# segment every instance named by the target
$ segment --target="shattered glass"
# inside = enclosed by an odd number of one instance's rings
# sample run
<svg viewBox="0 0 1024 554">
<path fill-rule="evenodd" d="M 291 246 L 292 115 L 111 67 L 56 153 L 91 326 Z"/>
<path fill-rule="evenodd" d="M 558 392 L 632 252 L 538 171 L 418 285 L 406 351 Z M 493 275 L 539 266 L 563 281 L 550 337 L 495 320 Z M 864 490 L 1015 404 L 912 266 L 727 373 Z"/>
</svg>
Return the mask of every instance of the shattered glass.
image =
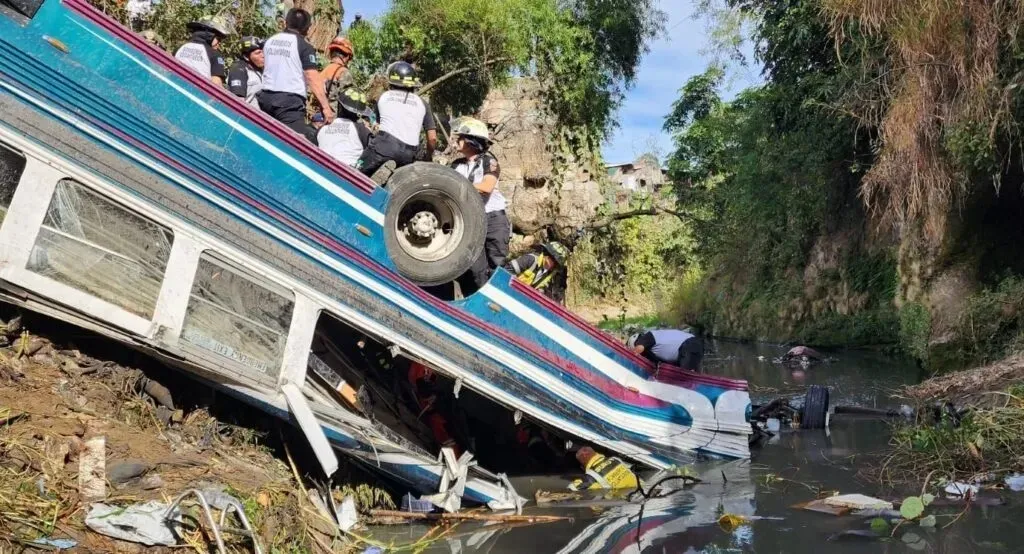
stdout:
<svg viewBox="0 0 1024 554">
<path fill-rule="evenodd" d="M 173 234 L 171 230 L 134 214 L 69 178 L 58 183 L 31 254 L 27 269 L 104 300 L 142 317 L 152 318 L 173 241 Z"/>
<path fill-rule="evenodd" d="M 201 258 L 191 293 L 181 339 L 275 379 L 279 373 L 293 309 L 293 293 L 281 290 L 272 290 L 204 253 Z"/>
<path fill-rule="evenodd" d="M 15 191 L 26 166 L 26 161 L 24 157 L 18 153 L 0 144 L 0 223 L 2 223 L 5 217 Z"/>
</svg>

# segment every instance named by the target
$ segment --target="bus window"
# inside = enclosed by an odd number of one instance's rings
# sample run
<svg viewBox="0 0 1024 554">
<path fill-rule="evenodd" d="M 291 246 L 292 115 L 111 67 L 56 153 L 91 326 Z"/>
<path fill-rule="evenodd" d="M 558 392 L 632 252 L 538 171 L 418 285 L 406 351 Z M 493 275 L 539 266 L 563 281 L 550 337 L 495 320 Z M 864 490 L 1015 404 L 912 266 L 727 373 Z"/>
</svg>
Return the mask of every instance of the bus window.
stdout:
<svg viewBox="0 0 1024 554">
<path fill-rule="evenodd" d="M 173 240 L 172 230 L 132 213 L 74 180 L 63 179 L 57 185 L 29 259 L 28 270 L 90 294 L 144 318 L 152 317 L 163 279 Z"/>
<path fill-rule="evenodd" d="M 0 144 L 0 224 L 4 219 L 26 165 L 26 160 L 24 156 Z"/>
<path fill-rule="evenodd" d="M 251 277 L 207 253 L 202 253 L 190 297 L 181 338 L 186 342 L 276 380 L 282 363 L 284 348 L 290 326 L 294 304 L 294 294 Z"/>
</svg>

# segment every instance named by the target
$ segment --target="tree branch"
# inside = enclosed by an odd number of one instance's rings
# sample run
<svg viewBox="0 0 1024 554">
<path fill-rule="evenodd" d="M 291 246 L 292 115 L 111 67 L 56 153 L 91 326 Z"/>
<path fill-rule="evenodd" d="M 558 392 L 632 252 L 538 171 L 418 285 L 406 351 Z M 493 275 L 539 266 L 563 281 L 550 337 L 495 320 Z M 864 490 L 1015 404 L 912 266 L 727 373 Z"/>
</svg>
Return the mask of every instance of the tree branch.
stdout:
<svg viewBox="0 0 1024 554">
<path fill-rule="evenodd" d="M 687 219 L 691 217 L 689 214 L 657 206 L 653 206 L 609 215 L 594 221 L 584 227 L 585 229 L 592 230 L 603 229 L 618 221 L 629 219 L 642 216 L 654 216 L 660 213 L 665 213 L 676 216 L 681 219 Z"/>
<path fill-rule="evenodd" d="M 426 94 L 431 90 L 448 80 L 454 77 L 477 70 L 480 67 L 487 67 L 499 63 L 512 61 L 511 57 L 501 57 L 483 62 L 480 66 L 472 66 L 459 68 L 451 71 L 424 85 L 418 92 L 420 94 Z"/>
</svg>

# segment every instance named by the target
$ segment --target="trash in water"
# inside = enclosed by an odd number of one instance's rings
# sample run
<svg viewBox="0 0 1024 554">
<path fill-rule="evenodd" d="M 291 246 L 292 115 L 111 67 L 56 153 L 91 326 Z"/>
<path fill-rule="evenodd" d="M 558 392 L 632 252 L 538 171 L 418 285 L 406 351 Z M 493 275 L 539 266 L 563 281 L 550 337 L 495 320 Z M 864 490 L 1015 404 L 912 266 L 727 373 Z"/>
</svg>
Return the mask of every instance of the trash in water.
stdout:
<svg viewBox="0 0 1024 554">
<path fill-rule="evenodd" d="M 339 527 L 342 531 L 346 532 L 352 529 L 358 521 L 358 516 L 353 497 L 348 495 L 343 501 L 338 512 L 338 519 Z"/>
<path fill-rule="evenodd" d="M 841 507 L 858 510 L 873 509 L 885 509 L 890 510 L 894 508 L 894 503 L 860 494 L 848 494 L 832 496 L 824 499 L 823 502 L 830 506 Z"/>
<path fill-rule="evenodd" d="M 765 423 L 766 423 L 766 430 L 773 433 L 779 433 L 781 426 L 781 421 L 777 418 L 768 418 Z"/>
<path fill-rule="evenodd" d="M 543 504 L 570 501 L 577 501 L 582 499 L 582 494 L 574 492 L 554 492 L 542 490 L 537 490 L 535 493 L 535 500 L 537 504 Z M 403 500 L 403 510 L 404 508 L 404 498 Z"/>
<path fill-rule="evenodd" d="M 747 517 L 735 514 L 723 514 L 718 520 L 719 525 L 725 532 L 731 532 L 740 526 L 750 522 Z"/>
<path fill-rule="evenodd" d="M 124 508 L 100 503 L 94 503 L 84 522 L 93 531 L 110 537 L 151 546 L 159 545 L 170 546 L 177 544 L 175 535 L 165 520 L 169 506 L 156 501 L 150 501 L 143 504 L 136 504 Z M 175 510 L 170 519 L 176 519 L 178 514 Z"/>
<path fill-rule="evenodd" d="M 851 510 L 851 508 L 843 506 L 834 506 L 827 504 L 821 499 L 817 499 L 812 501 L 793 505 L 792 508 L 797 509 L 828 514 L 828 515 L 839 516 L 847 515 Z"/>
<path fill-rule="evenodd" d="M 1014 474 L 1006 477 L 1004 481 L 1006 485 L 1009 489 L 1013 491 L 1018 492 L 1024 491 L 1024 475 L 1020 474 Z"/>
<path fill-rule="evenodd" d="M 979 490 L 979 486 L 961 482 L 952 482 L 945 487 L 944 492 L 948 495 L 958 497 L 970 497 L 972 498 L 976 497 Z"/>
</svg>

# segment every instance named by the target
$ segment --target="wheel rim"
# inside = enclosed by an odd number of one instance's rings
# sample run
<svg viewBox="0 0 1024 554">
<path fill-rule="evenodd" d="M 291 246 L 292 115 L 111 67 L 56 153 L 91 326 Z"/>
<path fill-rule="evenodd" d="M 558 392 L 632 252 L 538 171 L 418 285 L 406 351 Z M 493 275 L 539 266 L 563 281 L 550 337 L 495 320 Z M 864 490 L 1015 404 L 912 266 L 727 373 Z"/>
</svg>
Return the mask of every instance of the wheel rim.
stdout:
<svg viewBox="0 0 1024 554">
<path fill-rule="evenodd" d="M 400 209 L 396 223 L 395 234 L 399 246 L 403 252 L 419 261 L 432 262 L 444 259 L 454 251 L 462 240 L 464 233 L 463 215 L 456 201 L 444 192 L 434 189 L 426 188 L 411 196 Z"/>
</svg>

